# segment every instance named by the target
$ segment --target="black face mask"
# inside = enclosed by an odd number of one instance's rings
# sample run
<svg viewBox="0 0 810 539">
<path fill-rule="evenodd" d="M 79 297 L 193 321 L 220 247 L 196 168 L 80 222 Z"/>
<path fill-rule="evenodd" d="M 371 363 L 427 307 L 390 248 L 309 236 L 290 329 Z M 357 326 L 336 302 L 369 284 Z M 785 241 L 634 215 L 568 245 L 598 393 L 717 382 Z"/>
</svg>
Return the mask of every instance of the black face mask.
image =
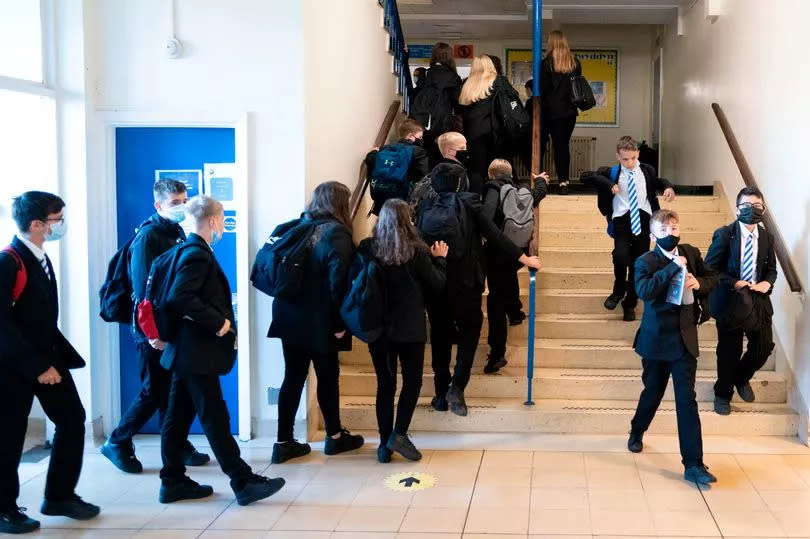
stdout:
<svg viewBox="0 0 810 539">
<path fill-rule="evenodd" d="M 680 240 L 679 236 L 669 235 L 663 238 L 656 238 L 657 245 L 661 247 L 664 251 L 669 252 L 673 251 L 678 245 Z"/>
<path fill-rule="evenodd" d="M 740 209 L 739 217 L 740 222 L 748 225 L 752 225 L 761 223 L 763 219 L 764 214 L 764 210 L 762 209 L 751 206 L 747 206 Z"/>
<path fill-rule="evenodd" d="M 470 159 L 470 156 L 467 150 L 461 150 L 456 152 L 455 158 L 465 169 L 468 168 L 469 163 Z"/>
<path fill-rule="evenodd" d="M 417 146 L 422 147 L 424 146 L 424 140 L 421 138 L 416 138 L 413 142 L 413 144 Z"/>
</svg>

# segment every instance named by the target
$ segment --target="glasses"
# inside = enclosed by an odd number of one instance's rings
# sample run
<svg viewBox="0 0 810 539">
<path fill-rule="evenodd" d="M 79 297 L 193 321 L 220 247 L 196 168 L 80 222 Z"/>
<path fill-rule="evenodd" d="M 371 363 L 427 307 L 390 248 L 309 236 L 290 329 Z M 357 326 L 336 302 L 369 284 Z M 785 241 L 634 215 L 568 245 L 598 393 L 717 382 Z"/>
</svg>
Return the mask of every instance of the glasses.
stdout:
<svg viewBox="0 0 810 539">
<path fill-rule="evenodd" d="M 760 203 L 742 203 L 738 205 L 738 208 L 741 209 L 753 208 L 764 211 L 766 208 L 764 204 Z"/>
<path fill-rule="evenodd" d="M 65 222 L 65 218 L 63 217 L 59 218 L 48 218 L 44 221 L 47 222 L 56 222 L 62 224 Z"/>
</svg>

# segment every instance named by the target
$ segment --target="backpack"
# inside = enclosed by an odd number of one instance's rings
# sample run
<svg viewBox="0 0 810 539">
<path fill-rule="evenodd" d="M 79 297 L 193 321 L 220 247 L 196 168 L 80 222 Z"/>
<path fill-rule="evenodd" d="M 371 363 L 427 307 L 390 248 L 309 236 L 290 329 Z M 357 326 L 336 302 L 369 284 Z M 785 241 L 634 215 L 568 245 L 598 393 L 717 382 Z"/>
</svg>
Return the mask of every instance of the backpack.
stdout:
<svg viewBox="0 0 810 539">
<path fill-rule="evenodd" d="M 570 76 L 571 92 L 571 103 L 582 111 L 587 111 L 594 107 L 596 103 L 592 88 L 590 84 L 584 76 L 572 74 Z"/>
<path fill-rule="evenodd" d="M 370 174 L 370 195 L 378 208 L 386 201 L 393 198 L 407 199 L 409 192 L 408 170 L 413 156 L 413 146 L 405 143 L 398 143 L 382 147 L 376 154 L 374 166 Z"/>
<path fill-rule="evenodd" d="M 617 164 L 612 167 L 611 166 L 610 177 L 611 182 L 615 184 L 618 182 L 620 170 L 620 165 Z M 614 238 L 614 225 L 611 217 L 606 216 L 607 222 L 607 234 L 612 238 Z"/>
<path fill-rule="evenodd" d="M 340 314 L 350 333 L 367 343 L 372 343 L 381 337 L 384 331 L 385 305 L 385 299 L 382 269 L 378 261 L 372 256 L 363 253 L 359 253 L 356 260 L 362 265 L 351 282 L 351 286 L 340 308 Z"/>
<path fill-rule="evenodd" d="M 519 247 L 523 248 L 528 246 L 534 232 L 534 214 L 533 209 L 534 201 L 531 191 L 524 187 L 518 187 L 510 183 L 504 183 L 500 189 L 500 208 L 504 216 L 502 228 L 503 234 Z"/>
<path fill-rule="evenodd" d="M 137 323 L 144 335 L 149 339 L 159 339 L 165 342 L 170 342 L 176 334 L 177 326 L 177 319 L 170 313 L 166 303 L 176 272 L 176 266 L 183 249 L 195 245 L 191 243 L 183 243 L 171 248 L 154 259 L 147 279 L 145 297 L 137 304 Z"/>
<path fill-rule="evenodd" d="M 422 202 L 417 213 L 415 225 L 428 245 L 432 245 L 435 241 L 443 241 L 449 245 L 448 260 L 460 260 L 468 253 L 468 246 L 466 242 L 468 224 L 466 209 L 456 193 L 441 193 Z"/>
<path fill-rule="evenodd" d="M 105 280 L 99 290 L 100 310 L 100 316 L 106 322 L 131 323 L 134 308 L 134 294 L 129 273 L 129 264 L 130 258 L 129 253 L 131 245 L 140 232 L 146 228 L 148 224 L 139 228 L 136 232 L 113 256 L 109 262 Z"/>
<path fill-rule="evenodd" d="M 254 287 L 271 297 L 283 299 L 294 299 L 300 295 L 304 286 L 304 271 L 311 252 L 311 244 L 310 240 L 317 226 L 327 222 L 323 220 L 312 220 L 303 218 L 287 222 L 277 227 L 257 254 L 252 269 L 250 279 Z"/>
<path fill-rule="evenodd" d="M 412 217 L 416 215 L 419 205 L 425 200 L 435 197 L 437 194 L 433 188 L 430 173 L 416 183 L 415 182 L 408 199 Z"/>
<path fill-rule="evenodd" d="M 495 124 L 493 131 L 500 134 L 502 139 L 511 140 L 517 140 L 523 138 L 527 135 L 531 119 L 516 90 L 508 83 L 496 86 L 492 102 L 492 117 Z"/>
<path fill-rule="evenodd" d="M 19 254 L 13 247 L 9 245 L 0 250 L 0 254 L 4 253 L 13 258 L 16 266 L 15 282 L 12 290 L 12 305 L 14 305 L 19 299 L 27 283 L 27 270 Z"/>
<path fill-rule="evenodd" d="M 411 113 L 412 118 L 424 127 L 425 132 L 432 132 L 441 134 L 452 129 L 454 124 L 454 118 L 451 101 L 446 88 L 433 81 L 429 80 L 425 86 L 420 90 L 413 102 Z"/>
</svg>

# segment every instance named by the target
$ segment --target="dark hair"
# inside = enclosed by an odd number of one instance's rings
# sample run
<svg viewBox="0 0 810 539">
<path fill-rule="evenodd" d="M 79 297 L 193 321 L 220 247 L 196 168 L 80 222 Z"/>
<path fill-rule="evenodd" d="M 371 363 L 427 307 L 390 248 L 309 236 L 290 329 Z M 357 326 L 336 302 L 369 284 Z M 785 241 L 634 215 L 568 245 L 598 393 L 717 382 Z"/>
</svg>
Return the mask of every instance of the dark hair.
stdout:
<svg viewBox="0 0 810 539">
<path fill-rule="evenodd" d="M 618 154 L 621 150 L 629 151 L 639 151 L 639 145 L 637 141 L 630 136 L 623 136 L 618 140 L 616 149 Z"/>
<path fill-rule="evenodd" d="M 383 265 L 393 266 L 405 264 L 413 258 L 418 251 L 428 251 L 427 246 L 420 236 L 418 231 L 411 221 L 410 206 L 404 201 L 397 199 L 389 199 L 384 203 L 374 228 L 375 248 L 375 255 Z"/>
<path fill-rule="evenodd" d="M 524 87 L 527 88 L 531 89 L 533 86 L 533 79 L 529 79 L 525 82 Z"/>
<path fill-rule="evenodd" d="M 443 65 L 450 68 L 454 71 L 456 71 L 456 65 L 452 49 L 449 44 L 441 42 L 435 44 L 432 50 L 432 55 L 430 65 L 432 67 L 439 65 Z"/>
<path fill-rule="evenodd" d="M 741 198 L 745 196 L 755 196 L 759 198 L 764 201 L 764 197 L 762 193 L 758 188 L 749 186 L 744 188 L 739 191 L 736 198 L 736 205 L 739 206 Z"/>
<path fill-rule="evenodd" d="M 161 179 L 156 181 L 153 187 L 154 196 L 156 201 L 165 199 L 168 195 L 184 193 L 187 191 L 186 185 L 182 182 L 171 179 Z"/>
<path fill-rule="evenodd" d="M 314 191 L 310 202 L 305 213 L 312 219 L 319 219 L 330 218 L 336 220 L 352 231 L 352 221 L 350 213 L 349 204 L 351 193 L 345 185 L 336 181 L 327 181 L 317 186 Z"/>
<path fill-rule="evenodd" d="M 419 77 L 420 77 L 424 76 L 427 70 L 427 69 L 423 67 L 419 67 L 414 70 L 414 76 Z"/>
<path fill-rule="evenodd" d="M 438 192 L 457 192 L 461 190 L 462 184 L 462 180 L 466 175 L 466 171 L 461 165 L 449 163 L 441 163 L 432 170 L 430 175 L 433 188 Z"/>
<path fill-rule="evenodd" d="M 48 216 L 59 213 L 65 206 L 64 201 L 58 196 L 50 193 L 38 191 L 28 191 L 15 198 L 12 204 L 12 216 L 20 232 L 28 232 L 32 221 L 38 220 L 43 222 L 47 220 Z"/>
<path fill-rule="evenodd" d="M 499 76 L 503 74 L 503 70 L 501 61 L 499 57 L 494 55 L 485 55 L 490 58 L 494 65 L 496 71 Z"/>
<path fill-rule="evenodd" d="M 411 134 L 415 135 L 419 133 L 425 131 L 423 127 L 420 123 L 415 120 L 411 119 L 407 119 L 399 126 L 398 133 L 400 138 L 404 138 Z"/>
</svg>

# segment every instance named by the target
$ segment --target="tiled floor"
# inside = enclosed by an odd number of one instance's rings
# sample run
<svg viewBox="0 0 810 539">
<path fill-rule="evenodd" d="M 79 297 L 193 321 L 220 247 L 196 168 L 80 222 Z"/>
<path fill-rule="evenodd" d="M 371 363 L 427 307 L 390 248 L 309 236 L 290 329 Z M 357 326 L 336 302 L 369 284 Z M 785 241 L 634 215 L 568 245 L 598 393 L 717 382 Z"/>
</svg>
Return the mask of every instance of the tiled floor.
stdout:
<svg viewBox="0 0 810 539">
<path fill-rule="evenodd" d="M 708 490 L 683 481 L 676 443 L 673 437 L 650 437 L 646 453 L 633 455 L 623 451 L 623 437 L 569 438 L 566 446 L 559 438 L 508 435 L 508 439 L 416 435 L 414 442 L 424 448 L 424 460 L 416 465 L 396 458 L 390 465 L 378 465 L 373 440 L 355 454 L 326 458 L 315 443 L 312 455 L 293 463 L 268 467 L 272 443 L 262 439 L 242 445 L 243 454 L 255 471 L 286 478 L 288 484 L 276 496 L 248 507 L 236 506 L 226 478 L 215 464 L 191 470 L 193 479 L 214 486 L 215 496 L 202 501 L 162 505 L 157 502 L 159 455 L 156 437 L 138 439 L 138 454 L 147 469 L 140 476 L 119 473 L 91 447 L 87 452 L 79 492 L 86 499 L 102 506 L 102 516 L 86 523 L 41 516 L 37 512 L 44 483 L 45 462 L 22 465 L 23 484 L 20 502 L 44 527 L 40 534 L 56 537 L 221 538 L 443 538 L 630 537 L 810 537 L 810 450 L 793 440 L 774 438 L 706 439 L 706 462 L 721 481 Z M 382 484 L 389 474 L 413 471 L 431 474 L 438 480 L 433 488 L 416 492 L 393 492 Z M 465 450 L 444 449 L 452 444 Z M 203 449 L 205 440 L 194 440 Z"/>
</svg>

